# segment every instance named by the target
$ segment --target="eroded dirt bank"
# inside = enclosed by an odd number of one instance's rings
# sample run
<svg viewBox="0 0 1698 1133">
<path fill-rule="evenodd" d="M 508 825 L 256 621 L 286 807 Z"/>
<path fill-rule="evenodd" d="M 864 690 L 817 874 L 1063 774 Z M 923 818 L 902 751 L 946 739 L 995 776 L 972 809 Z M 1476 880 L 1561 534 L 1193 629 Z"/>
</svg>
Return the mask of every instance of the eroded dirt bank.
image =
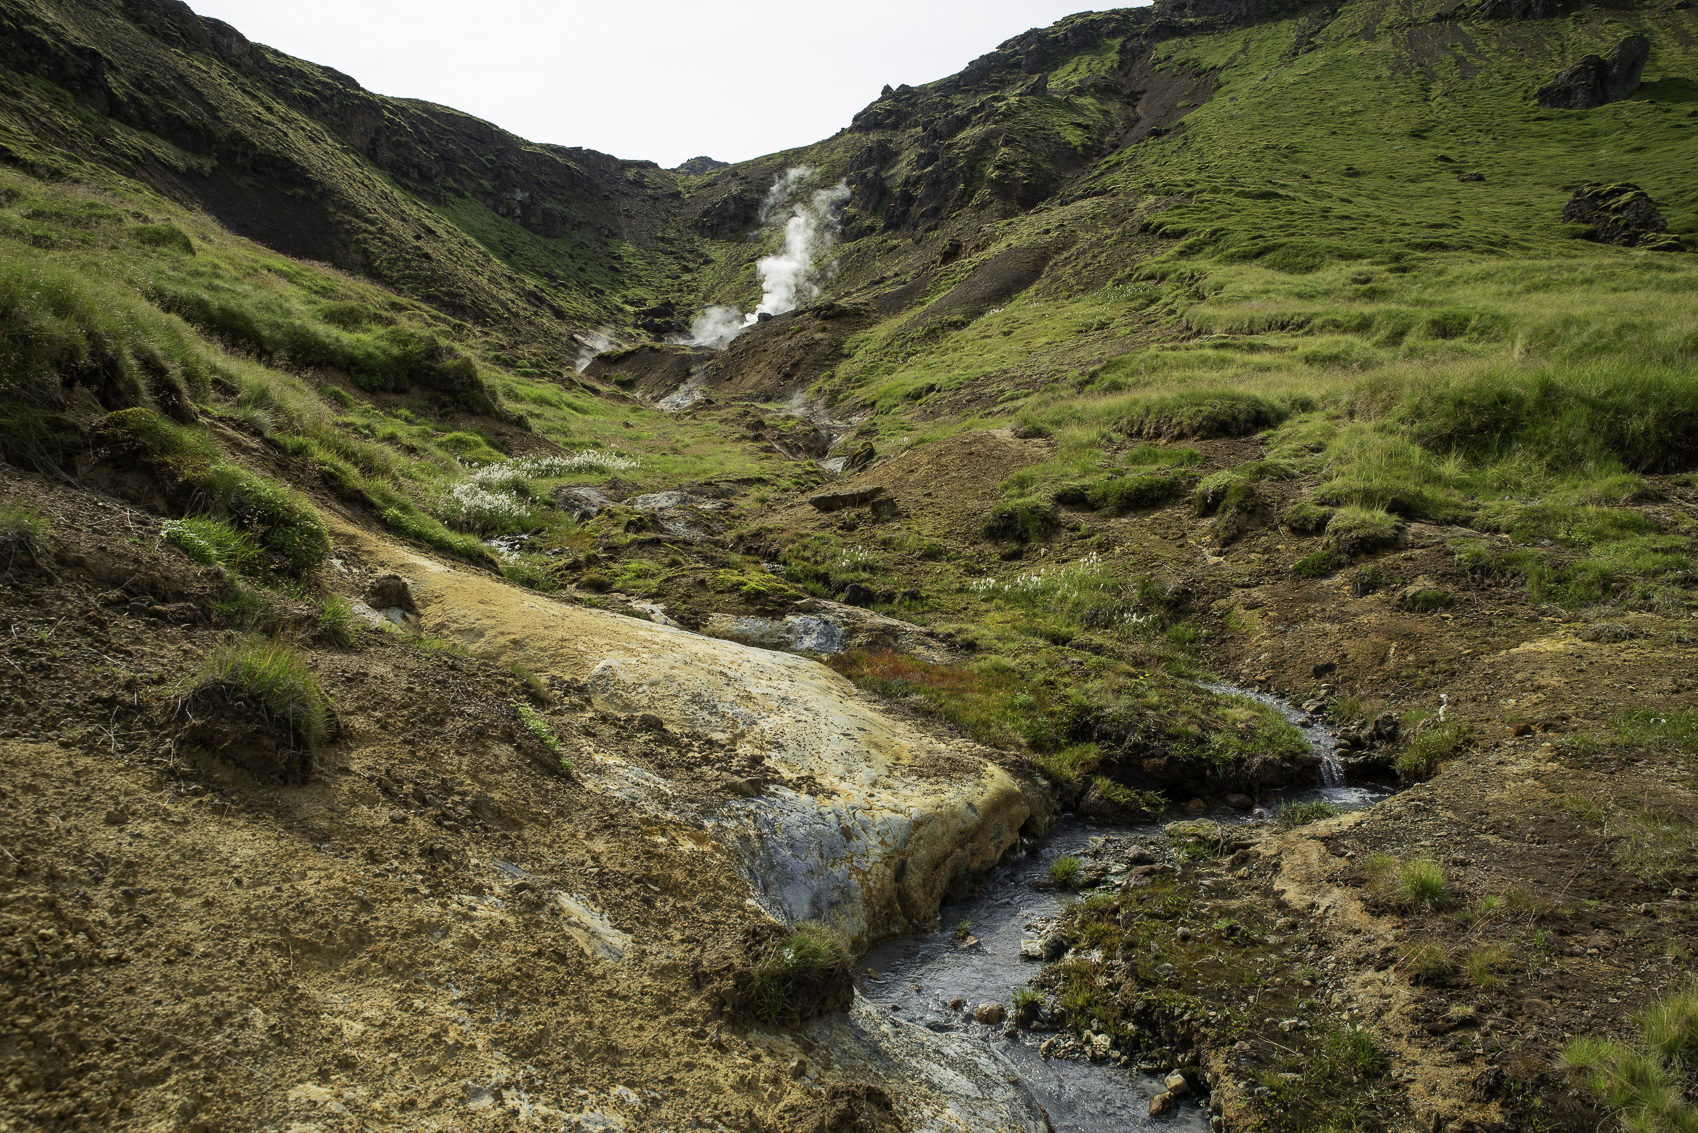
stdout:
<svg viewBox="0 0 1698 1133">
<path fill-rule="evenodd" d="M 837 1128 L 842 1121 L 965 1129 L 946 1096 L 889 1097 L 864 1067 L 847 1081 L 837 1057 L 806 1038 L 755 1028 L 735 1010 L 739 974 L 779 928 L 761 902 L 866 914 L 851 934 L 887 933 L 931 915 L 940 892 L 994 861 L 1034 813 L 1018 782 L 973 745 L 931 737 L 880 713 L 823 666 L 609 614 L 567 608 L 340 529 L 336 570 L 349 594 L 400 565 L 418 577 L 426 630 L 458 634 L 505 663 L 517 647 L 555 691 L 540 713 L 565 747 L 573 773 L 515 715 L 528 689 L 509 669 L 436 639 L 365 633 L 360 650 L 308 648 L 307 661 L 336 704 L 337 727 L 305 785 L 279 786 L 175 742 L 179 678 L 228 634 L 208 627 L 192 599 L 218 582 L 157 541 L 157 521 L 118 505 L 8 473 L 4 487 L 55 517 L 50 555 L 15 565 L 3 598 L 8 629 L 3 806 L 7 1109 L 16 1128 L 509 1128 L 515 1122 L 603 1128 Z M 858 819 L 834 847 L 774 842 L 790 820 Z M 756 860 L 786 862 L 791 889 L 751 887 Z M 695 693 L 639 707 L 643 673 Z M 845 1062 L 880 1054 L 866 1035 L 839 1047 Z M 610 661 L 640 678 L 625 686 L 594 675 Z M 781 820 L 761 818 L 763 801 L 783 796 Z"/>
</svg>

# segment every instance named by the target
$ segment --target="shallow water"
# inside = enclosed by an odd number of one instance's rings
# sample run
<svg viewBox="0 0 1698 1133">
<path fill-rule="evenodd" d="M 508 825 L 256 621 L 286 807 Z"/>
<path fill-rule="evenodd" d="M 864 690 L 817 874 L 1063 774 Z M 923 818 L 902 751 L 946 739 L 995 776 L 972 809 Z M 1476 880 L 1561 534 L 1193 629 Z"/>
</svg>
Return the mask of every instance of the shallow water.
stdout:
<svg viewBox="0 0 1698 1133">
<path fill-rule="evenodd" d="M 1018 958 L 1021 939 L 1034 935 L 1024 927 L 1035 918 L 1056 916 L 1071 895 L 1031 888 L 1031 882 L 1046 878 L 1050 864 L 1065 853 L 1076 852 L 1096 835 L 1144 833 L 1156 828 L 1088 827 L 1068 817 L 1058 822 L 1042 845 L 1032 853 L 1018 855 L 998 867 L 980 897 L 942 909 L 942 930 L 932 934 L 887 942 L 865 957 L 858 985 L 865 999 L 924 1027 L 975 1034 L 1007 1057 L 1025 1086 L 1044 1107 L 1057 1133 L 1090 1133 L 1159 1127 L 1187 1132 L 1208 1130 L 1207 1114 L 1193 1102 L 1186 1102 L 1173 1117 L 1148 1118 L 1149 1099 L 1164 1089 L 1159 1077 L 1103 1064 L 1040 1057 L 1039 1044 L 1057 1031 L 1021 1031 L 1014 1041 L 1003 1038 L 1004 1024 L 989 1026 L 972 1022 L 971 1013 L 981 1002 L 1008 1004 L 1012 990 L 1036 975 L 1042 965 Z M 953 938 L 953 927 L 968 918 L 976 946 L 961 949 Z M 964 1009 L 950 1009 L 948 1003 L 958 997 L 967 1001 Z M 883 978 L 870 977 L 867 968 Z"/>
<path fill-rule="evenodd" d="M 889 941 L 873 950 L 865 959 L 856 983 L 862 995 L 878 1008 L 935 1031 L 956 1032 L 976 1037 L 1009 1058 L 1022 1083 L 1045 1109 L 1057 1133 L 1099 1133 L 1160 1128 L 1195 1133 L 1209 1129 L 1207 1113 L 1195 1100 L 1185 1101 L 1173 1115 L 1153 1119 L 1148 1116 L 1149 1099 L 1164 1089 L 1159 1075 L 1111 1065 L 1040 1057 L 1039 1044 L 1058 1032 L 1021 1030 L 1013 1040 L 1003 1037 L 1006 1024 L 984 1025 L 973 1022 L 972 1012 L 981 1002 L 1008 1005 L 1013 991 L 1039 972 L 1041 964 L 1019 958 L 1020 941 L 1037 935 L 1026 927 L 1033 921 L 1058 915 L 1073 895 L 1031 886 L 1046 877 L 1056 858 L 1085 849 L 1095 837 L 1160 834 L 1160 826 L 1120 827 L 1084 823 L 1069 816 L 1059 820 L 1036 850 L 1015 855 L 996 868 L 979 897 L 940 909 L 940 929 L 932 934 Z M 1226 822 L 1250 821 L 1276 813 L 1281 804 L 1319 798 L 1345 809 L 1360 809 L 1388 795 L 1384 788 L 1345 785 L 1340 774 L 1338 785 L 1293 789 L 1272 795 L 1252 814 L 1221 809 L 1207 816 Z M 1269 695 L 1215 685 L 1212 690 L 1244 695 L 1280 710 L 1326 760 L 1333 758 L 1335 735 L 1322 723 L 1301 724 L 1301 711 Z M 963 948 L 954 938 L 955 927 L 965 919 L 977 944 Z M 957 997 L 965 1002 L 961 1009 L 947 1006 Z"/>
</svg>

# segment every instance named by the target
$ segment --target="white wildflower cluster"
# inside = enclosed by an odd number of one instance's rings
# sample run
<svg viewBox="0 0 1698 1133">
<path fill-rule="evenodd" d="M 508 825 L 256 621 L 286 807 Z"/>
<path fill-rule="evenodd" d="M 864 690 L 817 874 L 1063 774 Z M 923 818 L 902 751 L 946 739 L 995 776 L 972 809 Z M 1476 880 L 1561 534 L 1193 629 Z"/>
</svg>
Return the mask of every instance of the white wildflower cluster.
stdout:
<svg viewBox="0 0 1698 1133">
<path fill-rule="evenodd" d="M 583 472 L 623 472 L 635 469 L 640 463 L 638 459 L 600 450 L 584 450 L 572 456 L 530 456 L 488 465 L 476 469 L 469 474 L 468 480 L 484 488 L 509 488 L 524 481 L 557 477 Z"/>
<path fill-rule="evenodd" d="M 572 456 L 533 456 L 514 459 L 471 469 L 465 479 L 450 489 L 441 500 L 440 513 L 443 519 L 463 530 L 490 533 L 528 524 L 533 520 L 532 511 L 522 497 L 529 482 L 589 471 L 622 472 L 638 468 L 639 460 L 600 450 L 584 450 Z"/>
<path fill-rule="evenodd" d="M 454 485 L 443 497 L 441 507 L 442 517 L 461 529 L 483 532 L 498 531 L 530 520 L 530 510 L 516 497 L 503 491 L 491 491 L 473 480 L 467 480 Z"/>
<path fill-rule="evenodd" d="M 840 557 L 835 567 L 835 571 L 840 573 L 851 569 L 865 569 L 872 555 L 865 547 L 856 546 L 845 550 Z"/>
</svg>

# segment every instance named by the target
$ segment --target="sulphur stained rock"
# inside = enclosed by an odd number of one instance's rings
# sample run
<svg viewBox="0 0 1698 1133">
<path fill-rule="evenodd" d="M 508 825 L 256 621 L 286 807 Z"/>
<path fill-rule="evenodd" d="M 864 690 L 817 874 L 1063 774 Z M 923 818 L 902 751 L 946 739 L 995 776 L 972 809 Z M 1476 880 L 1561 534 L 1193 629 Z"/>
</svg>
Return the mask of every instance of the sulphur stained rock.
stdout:
<svg viewBox="0 0 1698 1133">
<path fill-rule="evenodd" d="M 826 655 L 856 650 L 890 650 L 938 663 L 951 661 L 953 654 L 919 626 L 843 603 L 811 598 L 796 602 L 792 608 L 795 612 L 782 620 L 714 614 L 701 627 L 705 634 L 765 649 Z"/>
<path fill-rule="evenodd" d="M 972 744 L 945 744 L 884 716 L 859 698 L 848 681 L 816 662 L 673 631 L 665 653 L 609 658 L 596 665 L 587 683 L 598 704 L 623 714 L 654 713 L 675 730 L 705 734 L 739 754 L 758 756 L 776 779 L 804 779 L 815 786 L 805 795 L 775 782 L 759 798 L 730 800 L 712 820 L 720 838 L 735 848 L 758 902 L 781 921 L 824 920 L 860 942 L 928 927 L 940 902 L 1013 850 L 1033 807 L 1016 781 Z M 918 777 L 911 769 L 924 759 L 966 764 L 945 778 Z"/>
<path fill-rule="evenodd" d="M 856 943 L 929 927 L 940 902 L 1018 846 L 1021 827 L 1048 807 L 970 741 L 942 741 L 881 713 L 832 670 L 803 657 L 749 647 L 619 615 L 552 602 L 483 574 L 460 570 L 397 546 L 349 534 L 368 558 L 409 577 L 427 629 L 484 659 L 584 683 L 601 711 L 657 717 L 672 733 L 704 736 L 734 775 L 759 764 L 764 784 L 756 797 L 711 798 L 664 779 L 664 768 L 639 768 L 592 749 L 572 754 L 586 784 L 640 799 L 674 820 L 704 826 L 732 854 L 758 903 L 780 921 L 819 919 L 845 931 Z"/>
<path fill-rule="evenodd" d="M 702 627 L 706 634 L 760 648 L 780 651 L 828 655 L 843 652 L 843 629 L 835 621 L 813 616 L 791 616 L 782 620 L 721 615 L 713 615 Z"/>
</svg>

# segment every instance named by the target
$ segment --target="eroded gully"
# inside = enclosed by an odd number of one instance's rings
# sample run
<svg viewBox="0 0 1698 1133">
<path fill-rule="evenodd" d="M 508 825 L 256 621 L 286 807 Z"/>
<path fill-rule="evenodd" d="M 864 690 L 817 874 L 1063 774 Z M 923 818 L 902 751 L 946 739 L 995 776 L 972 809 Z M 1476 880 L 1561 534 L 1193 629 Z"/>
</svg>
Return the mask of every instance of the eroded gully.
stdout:
<svg viewBox="0 0 1698 1133">
<path fill-rule="evenodd" d="M 1021 957 L 1021 942 L 1030 940 L 1080 896 L 1037 886 L 1048 879 L 1050 866 L 1063 855 L 1079 855 L 1114 842 L 1162 835 L 1161 825 L 1117 826 L 1087 824 L 1067 816 L 1055 823 L 1043 841 L 999 864 L 978 896 L 940 910 L 940 929 L 928 935 L 891 940 L 874 949 L 862 962 L 856 988 L 869 1006 L 932 1032 L 979 1041 L 1006 1060 L 1010 1075 L 1042 1106 L 1057 1133 L 1093 1133 L 1157 1128 L 1198 1133 L 1209 1130 L 1208 1112 L 1194 1100 L 1183 1103 L 1177 1112 L 1159 1119 L 1148 1117 L 1150 1099 L 1164 1090 L 1162 1078 L 1171 1067 L 1127 1064 L 1118 1056 L 1095 1062 L 1080 1058 L 1045 1057 L 1041 1045 L 1059 1033 L 1055 1030 L 1013 1028 L 1009 1022 L 977 1023 L 973 1014 L 980 1004 L 1009 1004 L 1012 990 L 1026 985 L 1040 964 Z M 1347 785 L 1334 755 L 1335 736 L 1322 722 L 1271 696 L 1223 686 L 1210 686 L 1216 691 L 1249 697 L 1277 709 L 1300 730 L 1322 763 L 1323 786 L 1278 792 L 1251 814 L 1220 809 L 1204 816 L 1232 823 L 1265 820 L 1284 804 L 1322 798 L 1345 810 L 1371 805 L 1387 793 L 1383 788 Z M 956 938 L 964 921 L 970 944 Z M 1111 890 L 1117 880 L 1111 874 L 1102 884 Z"/>
</svg>

